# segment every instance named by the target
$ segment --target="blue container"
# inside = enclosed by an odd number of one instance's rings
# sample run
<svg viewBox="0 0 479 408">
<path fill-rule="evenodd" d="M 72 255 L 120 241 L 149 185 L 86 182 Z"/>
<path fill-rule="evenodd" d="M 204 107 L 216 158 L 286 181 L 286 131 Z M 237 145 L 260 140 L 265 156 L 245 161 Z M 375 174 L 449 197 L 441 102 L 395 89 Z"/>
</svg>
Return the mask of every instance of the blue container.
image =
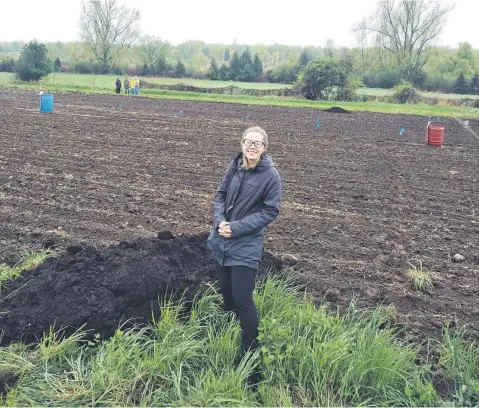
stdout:
<svg viewBox="0 0 479 408">
<path fill-rule="evenodd" d="M 40 97 L 40 112 L 53 113 L 54 109 L 54 101 L 53 94 L 42 94 Z"/>
</svg>

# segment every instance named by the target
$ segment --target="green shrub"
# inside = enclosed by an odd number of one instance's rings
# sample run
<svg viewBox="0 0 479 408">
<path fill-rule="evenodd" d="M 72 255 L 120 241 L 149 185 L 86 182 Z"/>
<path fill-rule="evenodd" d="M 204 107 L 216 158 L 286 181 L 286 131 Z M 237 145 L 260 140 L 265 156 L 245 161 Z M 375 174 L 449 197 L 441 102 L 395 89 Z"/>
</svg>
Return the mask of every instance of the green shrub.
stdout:
<svg viewBox="0 0 479 408">
<path fill-rule="evenodd" d="M 335 99 L 348 84 L 348 77 L 346 72 L 339 63 L 331 59 L 313 60 L 300 72 L 296 85 L 297 90 L 307 99 L 314 100 L 318 99 L 327 100 Z"/>
<path fill-rule="evenodd" d="M 4 58 L 0 60 L 0 72 L 8 72 L 12 73 L 15 72 L 15 68 L 16 64 L 15 60 L 12 58 Z"/>
<path fill-rule="evenodd" d="M 266 73 L 266 80 L 271 83 L 278 83 L 293 84 L 297 80 L 299 71 L 300 69 L 297 64 L 290 62 L 279 66 L 272 70 L 268 70 Z"/>
<path fill-rule="evenodd" d="M 344 87 L 338 89 L 336 97 L 337 100 L 346 101 L 356 101 L 360 100 L 360 98 L 356 91 L 357 91 L 357 88 L 365 87 L 364 83 L 363 83 L 362 79 L 356 76 L 349 76 L 346 83 Z"/>
<path fill-rule="evenodd" d="M 420 99 L 420 95 L 418 89 L 411 83 L 407 81 L 402 81 L 394 87 L 394 92 L 392 96 L 392 102 L 404 104 L 409 103 L 418 103 Z"/>
</svg>

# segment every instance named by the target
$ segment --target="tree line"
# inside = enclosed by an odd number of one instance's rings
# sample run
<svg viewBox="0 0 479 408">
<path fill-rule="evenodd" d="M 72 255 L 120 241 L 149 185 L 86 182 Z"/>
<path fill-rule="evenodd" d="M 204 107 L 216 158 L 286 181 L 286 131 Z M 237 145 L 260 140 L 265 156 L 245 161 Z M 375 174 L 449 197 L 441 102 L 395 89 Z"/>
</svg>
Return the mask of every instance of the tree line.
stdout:
<svg viewBox="0 0 479 408">
<path fill-rule="evenodd" d="M 353 48 L 337 47 L 328 39 L 323 47 L 302 47 L 271 45 L 206 44 L 200 41 L 190 41 L 174 46 L 158 37 L 148 36 L 139 37 L 140 12 L 120 5 L 117 0 L 89 0 L 84 2 L 80 22 L 81 41 L 67 44 L 61 42 L 46 44 L 50 60 L 50 70 L 84 73 L 104 73 L 205 78 L 238 81 L 264 81 L 295 84 L 308 63 L 319 60 L 340 63 L 347 60 L 351 68 L 348 73 L 358 85 L 372 87 L 391 88 L 405 79 L 420 89 L 435 91 L 464 93 L 477 93 L 477 74 L 479 70 L 479 52 L 466 42 L 460 43 L 457 49 L 437 47 L 436 43 L 453 7 L 430 0 L 386 0 L 378 3 L 377 9 L 373 14 L 362 19 L 355 28 L 357 46 Z M 0 43 L 0 55 L 13 55 L 24 43 Z M 8 57 L 0 60 L 0 71 L 16 71 L 17 58 Z"/>
<path fill-rule="evenodd" d="M 221 54 L 218 61 L 214 55 L 209 65 L 200 72 L 191 68 L 190 58 L 185 58 L 185 64 L 181 60 L 173 61 L 169 60 L 162 54 L 148 62 L 132 67 L 117 67 L 109 68 L 95 62 L 81 61 L 72 63 L 67 54 L 46 60 L 44 75 L 53 72 L 72 72 L 84 74 L 103 74 L 107 73 L 152 76 L 208 78 L 229 81 L 261 81 L 277 83 L 293 84 L 297 81 L 300 71 L 313 59 L 331 59 L 338 61 L 344 58 L 350 58 L 353 66 L 352 72 L 361 83 L 368 87 L 391 88 L 401 82 L 400 72 L 378 66 L 374 50 L 368 50 L 370 61 L 365 71 L 358 62 L 357 53 L 352 49 L 331 49 L 329 54 L 315 52 L 310 48 L 304 48 L 296 58 L 289 56 L 286 62 L 280 62 L 272 69 L 265 70 L 260 56 L 257 51 L 252 59 L 250 49 L 255 49 L 254 45 L 245 49 L 240 53 L 230 46 L 222 46 Z M 461 43 L 457 50 L 434 48 L 434 55 L 428 63 L 424 75 L 413 78 L 412 83 L 419 88 L 430 91 L 454 92 L 460 94 L 479 94 L 478 77 L 479 57 L 468 43 Z M 15 72 L 19 57 L 2 57 L 0 61 L 0 72 Z M 45 55 L 60 55 L 51 48 L 52 44 L 45 44 Z M 24 74 L 21 79 L 30 80 Z M 20 43 L 24 48 L 27 44 Z M 36 74 L 30 79 L 35 80 Z M 296 50 L 290 54 L 297 54 Z"/>
<path fill-rule="evenodd" d="M 260 82 L 263 78 L 263 65 L 257 53 L 252 57 L 249 48 L 246 48 L 240 56 L 237 52 L 234 52 L 232 57 L 230 57 L 229 49 L 225 49 L 224 61 L 220 68 L 214 57 L 213 59 L 207 73 L 207 77 L 212 80 L 221 80 L 226 81 L 230 80 L 248 82 Z"/>
</svg>

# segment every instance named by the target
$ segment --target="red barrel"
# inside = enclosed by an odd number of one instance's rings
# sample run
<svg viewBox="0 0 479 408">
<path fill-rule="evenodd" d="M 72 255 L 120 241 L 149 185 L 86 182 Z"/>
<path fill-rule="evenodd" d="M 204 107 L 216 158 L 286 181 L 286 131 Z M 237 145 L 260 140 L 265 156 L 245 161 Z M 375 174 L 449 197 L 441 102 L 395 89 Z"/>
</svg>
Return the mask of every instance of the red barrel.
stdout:
<svg viewBox="0 0 479 408">
<path fill-rule="evenodd" d="M 427 129 L 426 140 L 426 144 L 433 146 L 437 146 L 440 147 L 443 145 L 444 137 L 444 129 L 445 129 L 443 125 L 434 125 L 430 123 L 428 123 Z"/>
</svg>

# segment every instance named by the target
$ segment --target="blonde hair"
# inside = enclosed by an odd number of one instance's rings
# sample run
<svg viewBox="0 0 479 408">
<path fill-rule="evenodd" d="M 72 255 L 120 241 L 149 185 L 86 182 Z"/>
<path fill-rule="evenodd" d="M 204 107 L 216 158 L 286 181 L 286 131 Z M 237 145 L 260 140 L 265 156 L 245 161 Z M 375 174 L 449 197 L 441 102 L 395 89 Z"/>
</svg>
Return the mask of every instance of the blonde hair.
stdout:
<svg viewBox="0 0 479 408">
<path fill-rule="evenodd" d="M 262 128 L 258 126 L 254 126 L 247 129 L 245 131 L 242 136 L 241 141 L 241 145 L 242 145 L 246 137 L 249 133 L 258 133 L 262 135 L 265 149 L 265 152 L 268 146 L 268 136 L 265 130 Z M 243 153 L 243 162 L 242 166 L 245 171 L 248 167 L 248 161 L 245 155 Z"/>
</svg>

